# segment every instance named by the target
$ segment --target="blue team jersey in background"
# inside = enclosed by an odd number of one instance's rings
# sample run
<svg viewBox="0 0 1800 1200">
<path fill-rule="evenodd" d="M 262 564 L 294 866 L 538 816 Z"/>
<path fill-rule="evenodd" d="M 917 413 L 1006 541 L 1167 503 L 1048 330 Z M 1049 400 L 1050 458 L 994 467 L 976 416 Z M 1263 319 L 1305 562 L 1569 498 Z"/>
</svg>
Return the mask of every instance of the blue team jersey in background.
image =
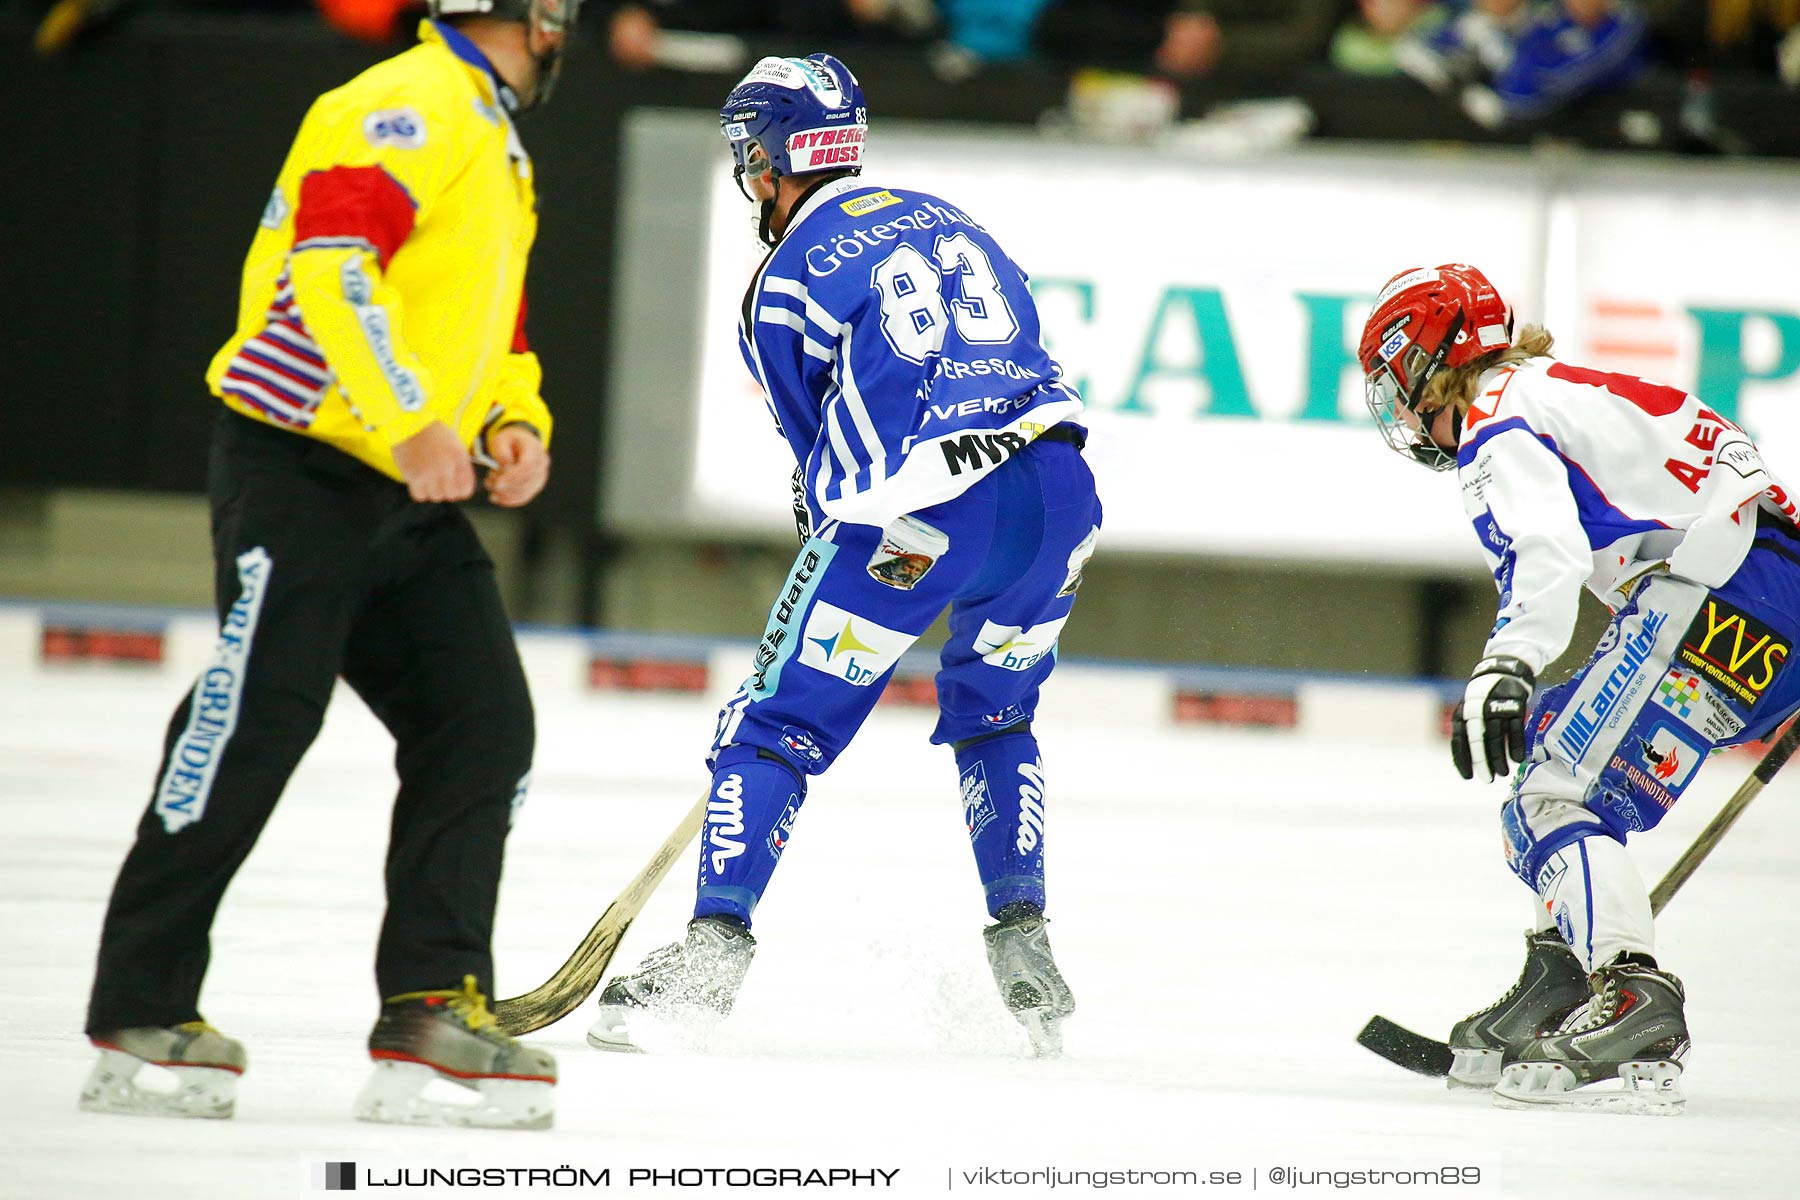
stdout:
<svg viewBox="0 0 1800 1200">
<path fill-rule="evenodd" d="M 959 495 L 1053 425 L 1078 418 L 1084 405 L 1042 347 L 1038 317 L 1024 274 L 980 224 L 951 204 L 924 193 L 882 188 L 851 177 L 827 183 L 809 196 L 757 273 L 744 299 L 738 335 L 746 363 L 765 391 L 770 410 L 803 470 L 805 494 L 815 527 L 826 518 L 877 526 Z"/>
</svg>

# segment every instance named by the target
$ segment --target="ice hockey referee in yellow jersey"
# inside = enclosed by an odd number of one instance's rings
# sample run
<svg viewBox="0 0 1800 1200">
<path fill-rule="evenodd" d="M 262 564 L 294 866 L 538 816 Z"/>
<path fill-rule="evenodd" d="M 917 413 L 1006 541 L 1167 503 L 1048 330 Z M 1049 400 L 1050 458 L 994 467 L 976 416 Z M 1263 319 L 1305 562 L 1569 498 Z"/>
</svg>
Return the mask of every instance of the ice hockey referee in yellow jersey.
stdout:
<svg viewBox="0 0 1800 1200">
<path fill-rule="evenodd" d="M 536 225 L 534 170 L 513 121 L 548 95 L 579 0 L 432 0 L 419 44 L 321 97 L 307 114 L 270 197 L 244 269 L 237 328 L 206 376 L 224 407 L 211 446 L 209 477 L 220 635 L 209 662 L 173 717 L 155 786 L 107 911 L 85 1030 L 101 1055 L 80 1097 L 87 1110 L 211 1117 L 231 1115 L 246 1048 L 203 1022 L 198 1004 L 215 910 L 316 732 L 340 675 L 394 735 L 399 783 L 386 862 L 387 907 L 374 962 L 382 1003 L 368 1044 L 375 1068 L 354 1109 L 365 1120 L 538 1128 L 551 1124 L 555 1061 L 494 1028 L 491 934 L 506 831 L 525 794 L 535 740 L 532 704 L 489 559 L 457 503 L 473 495 L 478 465 L 495 504 L 529 503 L 548 480 L 551 418 L 539 394 L 540 368 L 525 339 L 525 273 Z"/>
</svg>

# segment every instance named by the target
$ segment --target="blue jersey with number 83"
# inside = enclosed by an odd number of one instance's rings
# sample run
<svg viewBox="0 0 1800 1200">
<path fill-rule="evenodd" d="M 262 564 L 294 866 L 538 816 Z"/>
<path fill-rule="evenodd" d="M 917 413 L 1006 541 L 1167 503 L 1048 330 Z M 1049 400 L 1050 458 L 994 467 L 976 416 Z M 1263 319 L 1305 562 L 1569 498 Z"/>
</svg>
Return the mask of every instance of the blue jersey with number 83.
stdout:
<svg viewBox="0 0 1800 1200">
<path fill-rule="evenodd" d="M 826 518 L 885 527 L 897 517 L 953 498 L 1005 462 L 1051 425 L 1078 419 L 1084 405 L 1041 344 L 1038 316 L 1024 275 L 982 226 L 954 206 L 924 193 L 882 188 L 848 177 L 821 186 L 796 211 L 783 239 L 761 266 L 745 297 L 739 328 L 741 350 L 801 468 L 814 527 Z"/>
</svg>

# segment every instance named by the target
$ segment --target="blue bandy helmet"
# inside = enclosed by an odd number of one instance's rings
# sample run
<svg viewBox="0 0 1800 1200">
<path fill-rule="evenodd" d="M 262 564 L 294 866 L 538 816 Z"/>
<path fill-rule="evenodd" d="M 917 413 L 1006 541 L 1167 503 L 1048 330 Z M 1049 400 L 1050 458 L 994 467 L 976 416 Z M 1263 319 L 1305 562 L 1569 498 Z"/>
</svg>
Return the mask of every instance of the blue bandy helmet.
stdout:
<svg viewBox="0 0 1800 1200">
<path fill-rule="evenodd" d="M 860 173 L 868 114 L 860 85 L 847 66 L 830 54 L 816 53 L 803 58 L 766 57 L 759 62 L 730 93 L 720 111 L 721 128 L 734 158 L 734 177 L 743 190 L 743 175 L 771 170 L 777 177 L 827 171 Z"/>
</svg>

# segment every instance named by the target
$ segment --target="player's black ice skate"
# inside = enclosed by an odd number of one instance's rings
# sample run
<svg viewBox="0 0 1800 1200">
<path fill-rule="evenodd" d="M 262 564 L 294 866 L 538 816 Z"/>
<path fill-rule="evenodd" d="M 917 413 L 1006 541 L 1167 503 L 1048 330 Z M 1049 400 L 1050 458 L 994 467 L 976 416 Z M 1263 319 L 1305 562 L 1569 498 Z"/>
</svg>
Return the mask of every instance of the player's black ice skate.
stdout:
<svg viewBox="0 0 1800 1200">
<path fill-rule="evenodd" d="M 690 920 L 684 942 L 663 947 L 649 954 L 635 972 L 615 978 L 601 992 L 598 1018 L 587 1033 L 588 1043 L 598 1049 L 632 1051 L 642 1048 L 632 1037 L 632 1019 L 647 1017 L 691 1030 L 708 1028 L 727 1018 L 755 953 L 756 940 L 742 923 L 728 916 L 714 915 Z"/>
<path fill-rule="evenodd" d="M 525 1045 L 500 1031 L 473 976 L 466 976 L 461 990 L 437 990 L 403 994 L 386 1000 L 369 1039 L 369 1053 L 376 1067 L 355 1103 L 355 1117 L 372 1122 L 547 1130 L 553 1123 L 553 1090 L 558 1074 L 552 1055 Z"/>
<path fill-rule="evenodd" d="M 1075 1000 L 1054 961 L 1047 933 L 1047 922 L 1036 905 L 1020 902 L 1002 908 L 997 923 L 984 929 L 987 958 L 1004 1003 L 1028 1034 L 1036 1057 L 1054 1057 L 1062 1053 L 1061 1023 L 1075 1011 Z"/>
<path fill-rule="evenodd" d="M 1572 1010 L 1590 998 L 1589 983 L 1578 959 L 1556 929 L 1526 934 L 1527 956 L 1519 980 L 1499 1000 L 1455 1024 L 1448 1040 L 1454 1060 L 1446 1083 L 1453 1088 L 1491 1089 L 1500 1079 L 1505 1053 L 1521 1049 L 1547 1028 L 1553 1028 Z"/>
<path fill-rule="evenodd" d="M 247 1063 L 243 1044 L 223 1035 L 202 1020 L 196 1020 L 169 1027 L 137 1027 L 101 1032 L 89 1037 L 101 1055 L 84 1084 L 78 1105 L 84 1111 L 181 1117 L 228 1118 L 234 1113 L 236 1084 Z"/>
<path fill-rule="evenodd" d="M 1556 1031 L 1533 1040 L 1506 1064 L 1494 1095 L 1503 1106 L 1573 1105 L 1645 1111 L 1675 1111 L 1686 1101 L 1680 1089 L 1681 1063 L 1690 1046 L 1684 1014 L 1684 989 L 1678 978 L 1657 968 L 1647 955 L 1621 955 L 1591 977 L 1592 999 L 1569 1014 Z M 1622 1089 L 1585 1091 L 1588 1085 L 1618 1079 Z"/>
</svg>

